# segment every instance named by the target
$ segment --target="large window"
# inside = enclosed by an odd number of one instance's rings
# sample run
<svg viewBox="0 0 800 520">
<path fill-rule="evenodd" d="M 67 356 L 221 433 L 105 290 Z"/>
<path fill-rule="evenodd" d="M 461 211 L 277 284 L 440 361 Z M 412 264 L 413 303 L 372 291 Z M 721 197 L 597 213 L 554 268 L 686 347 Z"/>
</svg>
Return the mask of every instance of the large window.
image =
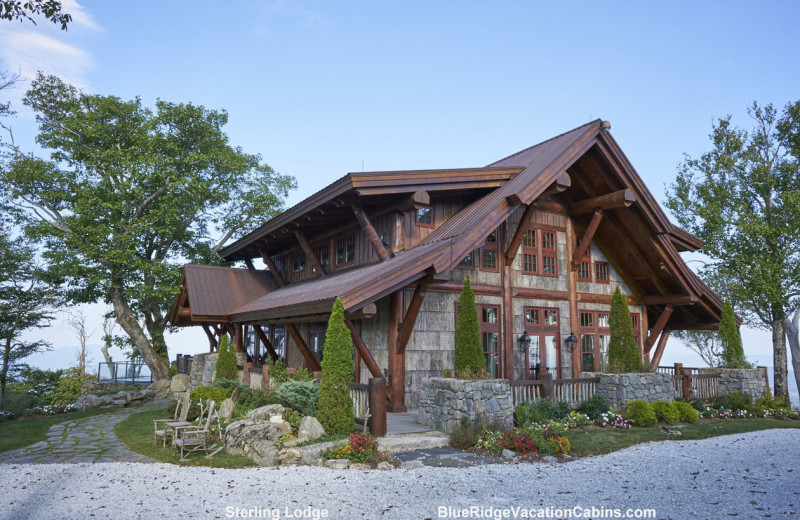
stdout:
<svg viewBox="0 0 800 520">
<path fill-rule="evenodd" d="M 336 239 L 336 266 L 353 263 L 355 259 L 355 235 L 351 233 L 351 234 L 341 236 Z"/>
<path fill-rule="evenodd" d="M 606 311 L 580 311 L 580 318 L 581 347 L 582 359 L 582 371 L 586 372 L 601 371 L 605 370 L 608 357 L 608 348 L 610 336 L 609 325 L 609 313 Z"/>
<path fill-rule="evenodd" d="M 595 262 L 595 268 L 596 274 L 595 279 L 597 283 L 610 283 L 609 266 L 608 262 Z"/>
<path fill-rule="evenodd" d="M 535 274 L 554 277 L 558 276 L 557 241 L 556 231 L 529 228 L 523 237 L 522 246 L 522 269 L 524 274 Z"/>
<path fill-rule="evenodd" d="M 314 253 L 319 261 L 323 269 L 328 269 L 330 264 L 329 251 L 329 244 L 321 244 L 314 249 Z"/>
<path fill-rule="evenodd" d="M 585 254 L 582 258 L 577 270 L 577 279 L 581 281 L 587 281 L 591 282 L 592 278 L 591 251 L 588 247 Z M 582 238 L 577 238 L 576 250 L 580 246 L 582 242 Z"/>
<path fill-rule="evenodd" d="M 486 305 L 479 305 L 478 308 L 480 323 L 482 342 L 486 363 L 488 373 L 491 378 L 497 378 L 498 374 L 499 360 L 500 336 L 500 324 L 499 320 L 500 310 L 500 306 Z"/>
<path fill-rule="evenodd" d="M 551 308 L 526 307 L 524 311 L 525 315 L 525 331 L 532 338 L 527 354 L 528 377 L 535 380 L 542 373 L 547 372 L 557 379 L 560 375 L 559 320 L 559 314 L 557 309 Z"/>
</svg>

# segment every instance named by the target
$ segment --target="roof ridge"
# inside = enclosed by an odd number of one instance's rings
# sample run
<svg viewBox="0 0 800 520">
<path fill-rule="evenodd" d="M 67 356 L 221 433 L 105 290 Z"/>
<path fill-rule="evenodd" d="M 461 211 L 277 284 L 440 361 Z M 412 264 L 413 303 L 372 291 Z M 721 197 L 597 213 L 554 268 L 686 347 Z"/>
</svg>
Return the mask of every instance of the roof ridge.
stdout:
<svg viewBox="0 0 800 520">
<path fill-rule="evenodd" d="M 486 167 L 493 167 L 493 165 L 512 158 L 523 153 L 552 141 L 572 132 L 598 122 L 599 121 L 603 121 L 599 118 L 579 126 L 561 133 L 557 135 L 521 150 L 506 157 L 504 157 L 487 165 Z"/>
</svg>

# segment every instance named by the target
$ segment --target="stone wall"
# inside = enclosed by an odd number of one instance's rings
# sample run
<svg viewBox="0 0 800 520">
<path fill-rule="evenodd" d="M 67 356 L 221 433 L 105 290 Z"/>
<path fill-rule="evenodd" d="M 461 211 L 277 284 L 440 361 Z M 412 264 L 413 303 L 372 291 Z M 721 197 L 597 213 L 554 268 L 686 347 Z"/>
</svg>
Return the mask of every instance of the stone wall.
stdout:
<svg viewBox="0 0 800 520">
<path fill-rule="evenodd" d="M 450 434 L 465 416 L 473 421 L 479 418 L 501 424 L 508 428 L 513 427 L 513 408 L 510 387 L 507 380 L 490 380 L 472 381 L 449 378 L 427 378 L 422 380 L 419 392 L 419 423 Z"/>
<path fill-rule="evenodd" d="M 596 388 L 596 393 L 606 398 L 613 409 L 624 409 L 628 401 L 640 399 L 649 402 L 654 402 L 659 400 L 668 401 L 674 401 L 674 390 L 671 374 L 651 373 L 633 373 L 619 374 L 597 373 L 584 373 L 582 377 L 599 377 L 600 381 Z"/>
<path fill-rule="evenodd" d="M 720 373 L 719 384 L 719 391 L 727 393 L 737 390 L 743 393 L 748 393 L 755 399 L 762 397 L 766 394 L 766 384 L 764 371 L 758 368 L 754 369 L 715 369 L 708 370 Z"/>
<path fill-rule="evenodd" d="M 190 376 L 190 390 L 199 386 L 209 386 L 213 384 L 216 368 L 217 353 L 207 353 L 194 355 Z"/>
</svg>

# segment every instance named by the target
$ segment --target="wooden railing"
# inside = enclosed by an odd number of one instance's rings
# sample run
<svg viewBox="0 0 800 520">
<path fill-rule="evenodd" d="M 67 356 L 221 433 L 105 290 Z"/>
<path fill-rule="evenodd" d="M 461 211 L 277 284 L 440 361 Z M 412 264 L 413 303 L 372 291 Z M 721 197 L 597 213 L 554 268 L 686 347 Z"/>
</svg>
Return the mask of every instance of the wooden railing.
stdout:
<svg viewBox="0 0 800 520">
<path fill-rule="evenodd" d="M 176 360 L 176 364 L 177 372 L 183 374 L 190 374 L 193 358 L 194 356 L 188 355 L 177 354 Z"/>
<path fill-rule="evenodd" d="M 596 385 L 600 382 L 600 378 L 554 379 L 548 374 L 543 374 L 540 380 L 523 380 L 509 381 L 512 397 L 512 401 L 515 406 L 520 403 L 534 403 L 540 399 L 549 399 L 557 401 L 568 401 L 573 408 L 577 408 L 580 403 L 596 393 Z"/>
<path fill-rule="evenodd" d="M 538 400 L 544 398 L 544 393 L 543 388 L 544 384 L 544 380 L 513 380 L 509 382 L 511 388 L 512 400 L 513 404 L 515 405 L 519 403 L 534 403 Z"/>
<path fill-rule="evenodd" d="M 674 398 L 678 399 L 679 398 L 684 399 L 683 385 L 684 387 L 684 379 L 687 377 L 683 375 L 673 375 L 672 380 L 674 392 Z"/>
<path fill-rule="evenodd" d="M 364 384 L 350 383 L 350 393 L 353 403 L 353 409 L 354 415 L 357 421 L 362 424 L 365 416 L 369 407 L 369 385 Z"/>
<path fill-rule="evenodd" d="M 700 400 L 709 401 L 715 399 L 719 396 L 719 383 L 720 373 L 699 373 L 691 375 L 693 397 L 694 397 Z"/>
</svg>

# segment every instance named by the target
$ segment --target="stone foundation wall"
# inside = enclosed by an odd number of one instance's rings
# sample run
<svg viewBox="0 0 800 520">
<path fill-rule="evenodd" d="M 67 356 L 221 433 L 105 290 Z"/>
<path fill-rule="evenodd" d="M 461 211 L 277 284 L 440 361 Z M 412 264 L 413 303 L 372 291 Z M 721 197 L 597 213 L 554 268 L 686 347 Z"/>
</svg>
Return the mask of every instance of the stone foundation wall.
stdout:
<svg viewBox="0 0 800 520">
<path fill-rule="evenodd" d="M 748 393 L 755 399 L 762 397 L 766 394 L 766 383 L 764 371 L 761 369 L 716 369 L 702 370 L 705 371 L 720 372 L 719 385 L 720 392 L 728 393 L 737 390 L 743 393 Z"/>
<path fill-rule="evenodd" d="M 190 390 L 199 386 L 209 386 L 213 384 L 216 367 L 217 353 L 207 353 L 194 355 L 190 376 Z"/>
<path fill-rule="evenodd" d="M 449 378 L 427 378 L 422 380 L 419 392 L 419 423 L 450 434 L 465 416 L 472 421 L 481 418 L 504 425 L 509 428 L 513 426 L 513 408 L 510 387 L 507 380 L 492 380 L 472 381 Z"/>
<path fill-rule="evenodd" d="M 649 402 L 654 402 L 659 400 L 668 401 L 674 401 L 674 390 L 671 374 L 651 373 L 633 373 L 619 374 L 597 373 L 584 373 L 583 377 L 599 377 L 600 381 L 596 388 L 596 393 L 606 398 L 613 409 L 624 409 L 628 401 L 640 399 Z"/>
</svg>

